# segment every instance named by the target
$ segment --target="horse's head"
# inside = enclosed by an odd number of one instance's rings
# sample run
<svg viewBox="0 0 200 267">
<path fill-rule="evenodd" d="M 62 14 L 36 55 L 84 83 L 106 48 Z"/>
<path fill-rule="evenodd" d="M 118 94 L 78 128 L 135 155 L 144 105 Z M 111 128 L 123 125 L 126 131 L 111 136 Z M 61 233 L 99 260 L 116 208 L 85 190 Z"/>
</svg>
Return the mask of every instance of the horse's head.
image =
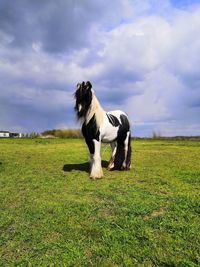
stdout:
<svg viewBox="0 0 200 267">
<path fill-rule="evenodd" d="M 92 89 L 92 85 L 88 80 L 85 84 L 85 82 L 79 83 L 77 84 L 77 88 L 75 94 L 75 99 L 76 101 L 74 109 L 75 109 L 77 116 L 78 119 L 85 117 L 90 107 L 92 100 L 92 92 L 91 87 Z"/>
</svg>

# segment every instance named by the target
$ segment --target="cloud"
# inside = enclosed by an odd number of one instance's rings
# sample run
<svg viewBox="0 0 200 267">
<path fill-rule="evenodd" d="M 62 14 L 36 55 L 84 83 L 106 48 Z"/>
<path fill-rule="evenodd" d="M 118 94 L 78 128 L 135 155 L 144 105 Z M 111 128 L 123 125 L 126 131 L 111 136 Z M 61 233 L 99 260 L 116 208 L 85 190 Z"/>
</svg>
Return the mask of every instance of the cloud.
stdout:
<svg viewBox="0 0 200 267">
<path fill-rule="evenodd" d="M 152 15 L 144 16 L 136 21 L 123 24 L 114 29 L 110 32 L 105 34 L 104 44 L 104 49 L 101 53 L 102 59 L 105 63 L 105 73 L 112 73 L 112 75 L 100 75 L 100 81 L 106 77 L 117 88 L 116 93 L 121 87 L 121 94 L 113 96 L 113 100 L 117 102 L 116 98 L 117 96 L 121 105 L 130 115 L 132 121 L 137 129 L 138 124 L 151 122 L 157 130 L 160 127 L 161 134 L 170 134 L 170 130 L 164 130 L 163 123 L 172 124 L 171 130 L 171 134 L 180 134 L 182 128 L 182 134 L 199 134 L 200 128 L 195 126 L 200 125 L 200 112 L 199 99 L 200 95 L 199 82 L 200 73 L 199 69 L 200 59 L 199 53 L 200 47 L 199 28 L 200 30 L 200 8 L 187 11 L 174 10 L 174 17 L 169 19 L 163 17 Z M 126 81 L 130 83 L 131 79 L 123 79 L 125 73 L 135 78 L 132 84 L 132 97 L 127 89 Z M 117 65 L 121 67 L 122 75 L 115 70 Z M 146 134 L 150 135 L 152 131 L 152 126 L 149 131 L 145 130 Z M 117 85 L 115 85 L 115 77 L 117 77 Z M 111 86 L 109 90 L 115 90 Z M 174 126 L 176 122 L 177 128 Z"/>
<path fill-rule="evenodd" d="M 110 3 L 106 1 L 66 1 L 62 0 L 54 1 L 28 1 L 22 0 L 18 6 L 9 0 L 0 2 L 0 80 L 0 128 L 8 130 L 22 129 L 22 131 L 41 131 L 61 125 L 75 126 L 73 107 L 74 103 L 73 94 L 77 82 L 84 80 L 91 80 L 95 91 L 105 110 L 114 109 L 122 109 L 128 112 L 136 135 L 151 135 L 154 130 L 169 135 L 183 134 L 195 135 L 200 134 L 200 36 L 200 6 L 195 0 L 189 5 L 181 5 L 179 1 L 162 1 L 148 0 L 140 1 L 120 0 Z"/>
<path fill-rule="evenodd" d="M 116 0 L 116 4 L 108 4 L 106 0 L 93 2 L 89 0 L 81 1 L 82 0 L 71 1 L 59 0 L 55 2 L 54 0 L 32 1 L 21 0 L 19 5 L 14 5 L 12 0 L 8 0 L 0 3 L 0 18 L 1 29 L 10 36 L 12 36 L 12 40 L 11 45 L 14 47 L 26 48 L 35 42 L 40 42 L 44 51 L 51 53 L 61 53 L 67 51 L 72 51 L 86 46 L 90 44 L 91 38 L 90 33 L 95 25 L 98 24 L 113 26 L 118 20 L 116 14 L 120 14 L 122 5 L 121 1 Z M 111 14 L 111 9 L 115 13 Z"/>
</svg>

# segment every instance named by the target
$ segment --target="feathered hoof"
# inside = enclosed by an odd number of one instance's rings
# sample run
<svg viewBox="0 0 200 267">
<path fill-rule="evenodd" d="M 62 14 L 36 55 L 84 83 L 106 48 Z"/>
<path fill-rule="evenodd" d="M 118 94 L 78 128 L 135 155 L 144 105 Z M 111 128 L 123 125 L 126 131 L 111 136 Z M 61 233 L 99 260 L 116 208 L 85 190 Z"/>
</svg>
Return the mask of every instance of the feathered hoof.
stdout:
<svg viewBox="0 0 200 267">
<path fill-rule="evenodd" d="M 114 167 L 114 162 L 112 161 L 110 161 L 108 165 L 107 170 L 112 171 L 114 170 L 115 166 Z"/>
<path fill-rule="evenodd" d="M 117 166 L 111 166 L 113 167 L 108 168 L 110 167 L 106 168 L 110 171 L 120 171 L 122 169 L 115 167 Z"/>
<path fill-rule="evenodd" d="M 126 171 L 130 170 L 130 167 L 126 167 L 128 166 L 124 167 L 125 166 L 120 167 L 114 167 L 116 166 L 109 167 L 109 165 L 107 169 L 110 171 L 116 171 L 114 170 L 122 171 Z"/>
<path fill-rule="evenodd" d="M 107 169 L 108 171 L 112 171 L 116 170 L 115 167 L 109 167 L 108 165 Z"/>
<path fill-rule="evenodd" d="M 90 176 L 90 179 L 93 180 L 100 180 L 104 177 L 103 176 L 99 177 L 94 177 Z"/>
<path fill-rule="evenodd" d="M 121 169 L 122 171 L 126 171 L 130 170 L 130 167 L 128 166 L 124 166 L 126 167 L 122 166 Z"/>
<path fill-rule="evenodd" d="M 100 170 L 96 171 L 92 171 L 90 174 L 90 178 L 95 180 L 98 179 L 102 179 L 103 177 L 103 172 L 101 168 Z"/>
</svg>

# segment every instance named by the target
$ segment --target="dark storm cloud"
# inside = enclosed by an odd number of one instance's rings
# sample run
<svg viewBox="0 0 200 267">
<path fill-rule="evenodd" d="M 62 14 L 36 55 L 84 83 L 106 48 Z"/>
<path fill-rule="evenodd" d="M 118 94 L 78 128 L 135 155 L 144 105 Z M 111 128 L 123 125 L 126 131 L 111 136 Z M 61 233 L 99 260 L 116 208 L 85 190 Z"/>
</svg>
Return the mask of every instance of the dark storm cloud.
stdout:
<svg viewBox="0 0 200 267">
<path fill-rule="evenodd" d="M 10 35 L 11 39 L 10 45 L 14 47 L 27 48 L 34 42 L 41 42 L 43 49 L 50 53 L 60 53 L 69 50 L 75 50 L 87 46 L 90 42 L 90 32 L 94 23 L 109 22 L 112 24 L 112 19 L 106 17 L 106 13 L 109 7 L 106 1 L 98 1 L 96 2 L 87 0 L 83 1 L 73 0 L 65 1 L 67 0 L 42 0 L 44 1 L 36 0 L 34 1 L 20 0 L 14 3 L 12 0 L 0 1 L 0 20 L 1 30 Z"/>
<path fill-rule="evenodd" d="M 86 30 L 89 22 L 84 17 L 84 9 L 76 9 L 76 1 L 25 1 L 19 1 L 14 6 L 13 1 L 7 1 L 1 1 L 0 12 L 0 17 L 1 29 L 13 37 L 12 46 L 15 47 L 29 47 L 34 41 L 41 42 L 43 46 L 43 49 L 49 52 L 62 52 L 70 48 L 77 48 L 85 44 L 87 39 Z"/>
</svg>

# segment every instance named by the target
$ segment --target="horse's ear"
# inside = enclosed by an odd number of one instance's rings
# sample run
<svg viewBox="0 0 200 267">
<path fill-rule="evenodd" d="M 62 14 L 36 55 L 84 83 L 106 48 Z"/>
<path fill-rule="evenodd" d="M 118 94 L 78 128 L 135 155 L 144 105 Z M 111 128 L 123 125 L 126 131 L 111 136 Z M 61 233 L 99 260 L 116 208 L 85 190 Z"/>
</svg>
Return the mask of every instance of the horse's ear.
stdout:
<svg viewBox="0 0 200 267">
<path fill-rule="evenodd" d="M 77 90 L 80 88 L 81 84 L 79 82 L 77 85 Z"/>
<path fill-rule="evenodd" d="M 85 85 L 85 84 L 84 80 L 81 85 L 82 85 L 83 89 Z"/>
<path fill-rule="evenodd" d="M 87 89 L 91 89 L 92 87 L 92 85 L 90 81 L 87 81 L 86 83 L 86 87 Z"/>
</svg>

